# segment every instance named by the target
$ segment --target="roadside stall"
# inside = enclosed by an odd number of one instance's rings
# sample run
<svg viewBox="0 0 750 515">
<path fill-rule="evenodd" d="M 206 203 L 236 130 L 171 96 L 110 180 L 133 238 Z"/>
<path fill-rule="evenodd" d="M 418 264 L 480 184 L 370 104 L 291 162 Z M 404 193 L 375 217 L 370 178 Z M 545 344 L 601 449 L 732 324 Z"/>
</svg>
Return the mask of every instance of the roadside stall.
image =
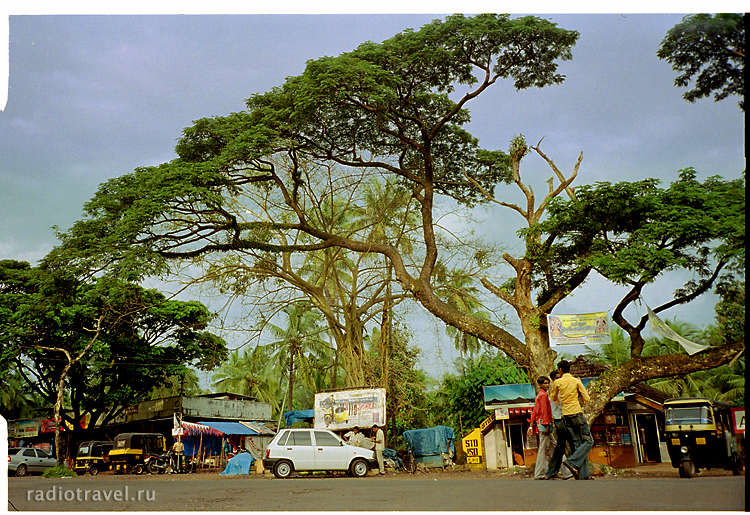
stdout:
<svg viewBox="0 0 750 515">
<path fill-rule="evenodd" d="M 452 460 L 455 455 L 455 448 L 454 443 L 455 437 L 453 429 L 445 426 L 437 426 L 432 428 L 415 430 L 404 431 L 403 437 L 408 446 L 411 448 L 417 463 L 429 468 L 452 466 L 453 462 Z"/>
</svg>

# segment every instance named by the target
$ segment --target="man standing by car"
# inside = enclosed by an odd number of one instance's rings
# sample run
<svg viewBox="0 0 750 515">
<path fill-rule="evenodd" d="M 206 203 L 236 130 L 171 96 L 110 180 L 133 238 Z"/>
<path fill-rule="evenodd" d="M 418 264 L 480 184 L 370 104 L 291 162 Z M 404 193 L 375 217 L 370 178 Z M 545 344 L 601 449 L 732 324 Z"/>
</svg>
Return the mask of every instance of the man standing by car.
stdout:
<svg viewBox="0 0 750 515">
<path fill-rule="evenodd" d="M 383 431 L 375 424 L 372 428 L 374 435 L 370 438 L 375 444 L 375 453 L 379 468 L 379 475 L 385 475 L 384 464 L 383 451 L 385 448 L 385 439 Z"/>
<path fill-rule="evenodd" d="M 549 393 L 550 398 L 561 405 L 564 423 L 573 441 L 574 452 L 567 460 L 562 462 L 571 472 L 576 479 L 589 479 L 588 468 L 583 466 L 587 461 L 588 455 L 593 445 L 593 438 L 589 427 L 583 415 L 581 404 L 589 401 L 590 397 L 586 389 L 579 379 L 570 374 L 570 363 L 565 360 L 561 360 L 558 365 L 558 370 L 563 376 L 556 379 Z M 558 471 L 551 466 L 544 477 L 548 478 L 554 476 Z"/>
<path fill-rule="evenodd" d="M 356 425 L 352 430 L 344 434 L 344 438 L 349 444 L 360 447 L 364 447 L 362 444 L 365 437 L 362 433 L 360 433 L 359 429 Z"/>
<path fill-rule="evenodd" d="M 552 427 L 552 416 L 547 391 L 550 385 L 550 379 L 545 376 L 540 376 L 537 381 L 540 388 L 535 400 L 535 405 L 531 414 L 530 423 L 527 433 L 528 438 L 534 433 L 535 427 L 538 434 L 538 441 L 536 462 L 534 475 L 534 479 L 543 479 L 548 468 L 549 462 L 548 452 Z"/>
</svg>

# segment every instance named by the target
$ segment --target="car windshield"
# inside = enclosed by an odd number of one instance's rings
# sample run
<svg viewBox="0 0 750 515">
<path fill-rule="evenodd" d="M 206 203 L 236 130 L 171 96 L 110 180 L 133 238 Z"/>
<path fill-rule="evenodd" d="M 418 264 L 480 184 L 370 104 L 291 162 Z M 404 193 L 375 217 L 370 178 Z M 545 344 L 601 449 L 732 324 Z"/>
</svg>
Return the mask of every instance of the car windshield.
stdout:
<svg viewBox="0 0 750 515">
<path fill-rule="evenodd" d="M 713 422 L 712 412 L 708 406 L 682 406 L 680 407 L 670 407 L 666 409 L 665 422 L 667 424 L 709 424 Z"/>
<path fill-rule="evenodd" d="M 85 446 L 81 446 L 78 451 L 78 456 L 86 456 L 89 454 L 90 448 L 88 445 L 83 445 Z"/>
</svg>

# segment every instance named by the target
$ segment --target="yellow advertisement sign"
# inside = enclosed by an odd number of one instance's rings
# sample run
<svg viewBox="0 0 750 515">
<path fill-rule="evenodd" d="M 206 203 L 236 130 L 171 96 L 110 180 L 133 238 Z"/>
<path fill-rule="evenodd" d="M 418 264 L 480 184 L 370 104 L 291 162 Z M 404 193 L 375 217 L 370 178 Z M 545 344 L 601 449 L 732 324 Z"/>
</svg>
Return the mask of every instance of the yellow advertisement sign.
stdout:
<svg viewBox="0 0 750 515">
<path fill-rule="evenodd" d="M 611 344 L 607 312 L 598 312 L 583 314 L 565 314 L 547 315 L 550 346 L 574 345 Z"/>
</svg>

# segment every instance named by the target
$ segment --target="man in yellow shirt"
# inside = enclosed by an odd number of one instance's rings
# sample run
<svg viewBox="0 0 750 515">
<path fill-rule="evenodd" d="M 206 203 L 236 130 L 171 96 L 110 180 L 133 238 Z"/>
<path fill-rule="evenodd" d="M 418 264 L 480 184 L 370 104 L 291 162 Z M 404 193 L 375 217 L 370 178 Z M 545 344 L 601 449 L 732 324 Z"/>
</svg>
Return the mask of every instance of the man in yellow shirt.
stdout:
<svg viewBox="0 0 750 515">
<path fill-rule="evenodd" d="M 549 392 L 550 398 L 561 405 L 564 424 L 571 437 L 574 449 L 574 453 L 561 463 L 572 472 L 576 479 L 591 479 L 586 465 L 588 454 L 593 446 L 593 438 L 589 427 L 582 412 L 581 402 L 585 403 L 591 399 L 581 380 L 570 374 L 570 364 L 565 360 L 561 360 L 558 365 L 558 370 L 562 376 L 555 380 Z M 549 478 L 557 474 L 560 464 L 553 458 L 545 477 Z"/>
</svg>

